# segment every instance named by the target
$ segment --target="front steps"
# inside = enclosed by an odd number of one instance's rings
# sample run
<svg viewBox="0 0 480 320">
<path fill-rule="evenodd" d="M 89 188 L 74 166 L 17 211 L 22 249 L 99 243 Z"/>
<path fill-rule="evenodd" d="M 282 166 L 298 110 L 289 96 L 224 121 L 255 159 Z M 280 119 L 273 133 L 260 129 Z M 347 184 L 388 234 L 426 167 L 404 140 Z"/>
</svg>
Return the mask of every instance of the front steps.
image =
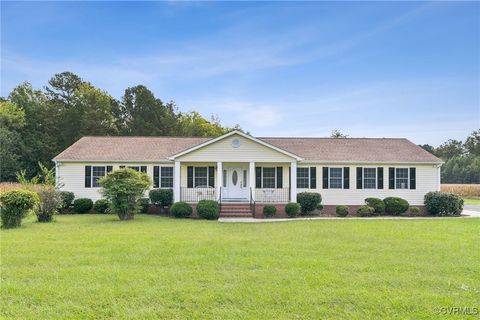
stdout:
<svg viewBox="0 0 480 320">
<path fill-rule="evenodd" d="M 220 217 L 241 217 L 250 218 L 253 216 L 250 208 L 250 204 L 248 203 L 221 203 Z"/>
</svg>

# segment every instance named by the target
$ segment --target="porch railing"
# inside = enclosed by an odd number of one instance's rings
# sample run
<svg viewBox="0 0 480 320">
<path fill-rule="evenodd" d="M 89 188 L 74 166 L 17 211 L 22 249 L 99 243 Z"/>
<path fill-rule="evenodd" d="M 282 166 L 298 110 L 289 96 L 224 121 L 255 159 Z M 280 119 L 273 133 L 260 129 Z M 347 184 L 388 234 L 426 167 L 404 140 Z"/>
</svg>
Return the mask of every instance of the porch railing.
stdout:
<svg viewBox="0 0 480 320">
<path fill-rule="evenodd" d="M 201 200 L 217 200 L 216 191 L 216 189 L 212 187 L 199 187 L 193 188 L 181 187 L 180 190 L 180 197 L 181 201 L 186 202 L 190 202 L 195 203 Z"/>
<path fill-rule="evenodd" d="M 255 201 L 258 203 L 286 203 L 290 201 L 290 188 L 270 188 L 266 189 L 256 189 L 255 192 Z"/>
</svg>

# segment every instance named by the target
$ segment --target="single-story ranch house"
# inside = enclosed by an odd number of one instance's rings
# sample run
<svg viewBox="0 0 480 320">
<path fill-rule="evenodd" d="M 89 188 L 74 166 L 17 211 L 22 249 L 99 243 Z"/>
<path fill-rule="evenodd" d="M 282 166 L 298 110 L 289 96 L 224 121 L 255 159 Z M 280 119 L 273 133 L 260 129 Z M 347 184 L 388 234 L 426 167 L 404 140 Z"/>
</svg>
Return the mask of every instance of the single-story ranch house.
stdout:
<svg viewBox="0 0 480 320">
<path fill-rule="evenodd" d="M 98 180 L 112 170 L 127 167 L 147 173 L 152 179 L 154 188 L 173 188 L 175 202 L 184 201 L 195 205 L 199 200 L 208 199 L 221 201 L 222 215 L 261 215 L 264 205 L 275 205 L 280 215 L 284 214 L 284 204 L 295 201 L 299 192 L 319 192 L 323 198 L 324 212 L 333 213 L 336 205 L 348 205 L 354 207 L 364 204 L 364 199 L 368 197 L 382 198 L 393 196 L 404 198 L 412 205 L 423 207 L 425 193 L 440 190 L 440 167 L 443 161 L 406 139 L 366 138 L 256 138 L 239 131 L 233 131 L 216 138 L 192 137 L 83 137 L 53 159 L 56 165 L 56 176 L 62 190 L 74 192 L 76 198 L 89 198 L 93 200 L 101 198 Z"/>
</svg>

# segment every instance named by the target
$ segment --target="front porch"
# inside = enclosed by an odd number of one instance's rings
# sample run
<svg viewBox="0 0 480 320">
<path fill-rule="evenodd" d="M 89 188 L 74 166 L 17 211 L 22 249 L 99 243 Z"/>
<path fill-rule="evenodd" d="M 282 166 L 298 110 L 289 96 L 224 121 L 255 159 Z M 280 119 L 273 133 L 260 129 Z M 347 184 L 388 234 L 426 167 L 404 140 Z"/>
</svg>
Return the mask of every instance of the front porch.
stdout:
<svg viewBox="0 0 480 320">
<path fill-rule="evenodd" d="M 296 201 L 296 185 L 290 181 L 296 181 L 296 162 L 279 163 L 257 162 L 187 162 L 175 161 L 174 178 L 174 202 L 181 201 L 191 203 L 197 203 L 201 200 L 213 200 L 223 204 L 233 203 L 244 204 L 264 203 L 283 204 Z"/>
</svg>

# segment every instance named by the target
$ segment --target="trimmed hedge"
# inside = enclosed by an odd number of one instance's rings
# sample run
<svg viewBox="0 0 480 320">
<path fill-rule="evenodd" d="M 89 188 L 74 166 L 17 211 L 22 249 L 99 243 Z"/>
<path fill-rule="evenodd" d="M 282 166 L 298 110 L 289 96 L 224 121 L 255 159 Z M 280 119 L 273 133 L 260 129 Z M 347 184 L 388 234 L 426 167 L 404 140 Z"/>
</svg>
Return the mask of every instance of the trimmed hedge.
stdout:
<svg viewBox="0 0 480 320">
<path fill-rule="evenodd" d="M 292 218 L 296 217 L 299 215 L 301 208 L 300 204 L 291 202 L 293 203 L 288 203 L 285 207 L 285 211 L 288 216 Z"/>
<path fill-rule="evenodd" d="M 336 206 L 336 215 L 340 217 L 346 217 L 349 213 L 349 207 L 345 205 L 338 205 L 340 206 Z"/>
<path fill-rule="evenodd" d="M 430 192 L 425 195 L 424 199 L 426 208 L 429 213 L 433 215 L 438 215 L 451 216 L 460 215 L 463 209 L 464 202 L 462 198 L 455 194 L 446 192 L 436 191 L 438 192 Z"/>
<path fill-rule="evenodd" d="M 28 215 L 29 211 L 35 208 L 39 204 L 40 200 L 39 196 L 34 192 L 27 190 L 12 190 L 0 194 L 0 202 L 1 208 L 0 213 L 2 225 L 3 228 L 15 228 L 21 226 L 22 219 Z"/>
<path fill-rule="evenodd" d="M 385 212 L 392 215 L 399 215 L 407 211 L 409 207 L 409 203 L 404 199 L 396 197 L 388 197 L 383 200 L 385 204 Z"/>
<path fill-rule="evenodd" d="M 384 213 L 385 211 L 385 204 L 381 199 L 377 198 L 366 198 L 365 200 L 365 204 L 368 206 L 373 207 L 375 211 L 374 212 L 378 214 Z"/>
<path fill-rule="evenodd" d="M 376 210 L 372 207 L 365 205 L 364 206 L 360 206 L 357 210 L 357 216 L 362 217 L 366 217 L 373 216 L 375 211 Z"/>
<path fill-rule="evenodd" d="M 168 207 L 172 205 L 173 201 L 173 190 L 171 189 L 151 189 L 149 193 L 149 197 L 152 204 L 158 207 Z"/>
<path fill-rule="evenodd" d="M 303 193 L 298 193 L 297 198 L 297 203 L 300 204 L 301 210 L 301 214 L 304 215 L 308 215 L 312 213 L 315 209 L 319 209 L 320 210 L 324 208 L 321 204 L 322 198 L 320 194 L 319 193 L 311 192 L 301 192 Z"/>
<path fill-rule="evenodd" d="M 62 209 L 67 209 L 71 206 L 73 201 L 75 197 L 73 192 L 65 191 L 59 191 L 60 195 L 62 198 Z"/>
<path fill-rule="evenodd" d="M 94 211 L 98 213 L 103 214 L 107 213 L 108 208 L 109 210 L 110 203 L 108 200 L 104 199 L 100 199 L 94 202 Z"/>
<path fill-rule="evenodd" d="M 420 209 L 418 207 L 414 206 L 413 206 L 409 208 L 410 213 L 416 214 L 420 213 Z"/>
<path fill-rule="evenodd" d="M 148 198 L 142 198 L 138 200 L 139 208 L 140 206 L 139 212 L 144 214 L 148 213 L 148 210 L 150 206 L 150 199 Z"/>
<path fill-rule="evenodd" d="M 193 210 L 190 204 L 189 204 L 185 202 L 177 202 L 172 205 L 170 212 L 175 218 L 184 218 L 188 217 L 192 214 Z"/>
<path fill-rule="evenodd" d="M 219 205 L 217 201 L 211 200 L 200 200 L 197 205 L 196 209 L 198 214 L 200 218 L 210 220 L 215 220 L 219 218 Z"/>
<path fill-rule="evenodd" d="M 93 207 L 93 202 L 91 199 L 85 198 L 80 198 L 75 200 L 74 201 L 73 205 L 75 213 L 79 213 L 81 214 L 89 212 Z"/>
<path fill-rule="evenodd" d="M 268 218 L 273 217 L 276 213 L 277 210 L 275 206 L 269 205 L 265 205 L 263 209 L 263 213 L 264 217 Z"/>
</svg>

